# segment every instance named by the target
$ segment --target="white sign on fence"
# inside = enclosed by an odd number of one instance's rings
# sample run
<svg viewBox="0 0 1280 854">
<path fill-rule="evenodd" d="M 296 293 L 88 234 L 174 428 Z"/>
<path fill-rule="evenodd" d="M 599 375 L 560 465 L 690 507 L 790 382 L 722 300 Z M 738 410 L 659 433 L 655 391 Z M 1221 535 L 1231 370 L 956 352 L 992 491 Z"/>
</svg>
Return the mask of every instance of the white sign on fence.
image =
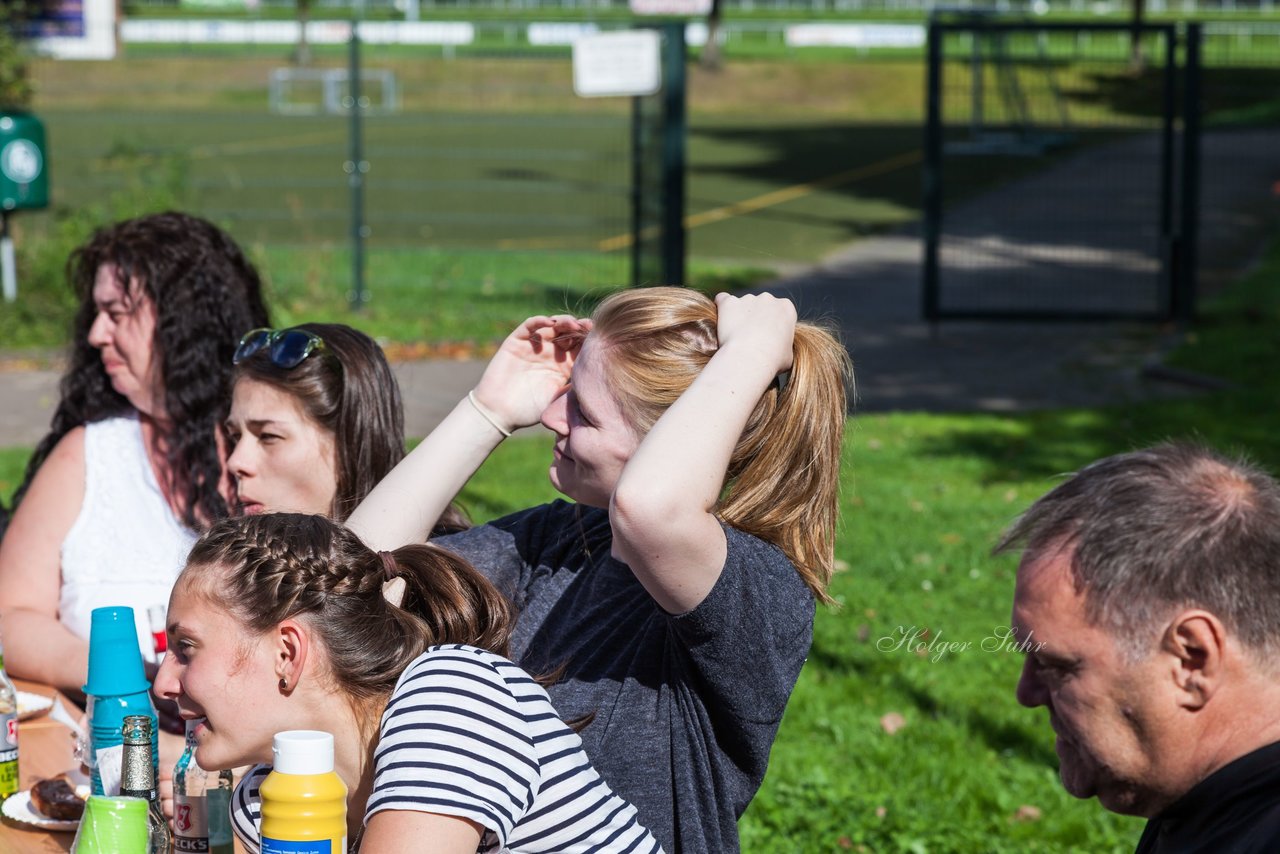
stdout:
<svg viewBox="0 0 1280 854">
<path fill-rule="evenodd" d="M 661 85 L 660 36 L 656 30 L 633 30 L 583 35 L 573 43 L 573 71 L 575 92 L 583 97 L 648 95 L 657 92 Z"/>
<path fill-rule="evenodd" d="M 131 43 L 153 42 L 159 43 L 295 44 L 299 38 L 301 25 L 296 21 L 172 20 L 125 20 L 121 29 L 122 40 Z M 475 28 L 472 23 L 443 21 L 423 22 L 392 21 L 388 22 L 359 22 L 360 38 L 369 43 L 419 45 L 467 45 L 475 40 Z M 345 20 L 310 21 L 307 25 L 307 40 L 313 44 L 344 44 L 350 39 L 351 23 Z"/>
<path fill-rule="evenodd" d="M 919 25 L 860 24 L 802 24 L 785 27 L 785 44 L 790 47 L 910 48 L 922 47 L 926 40 L 926 28 Z"/>
<path fill-rule="evenodd" d="M 47 5 L 46 17 L 50 19 L 41 22 L 51 26 L 47 33 L 32 40 L 33 47 L 39 53 L 61 59 L 110 60 L 116 56 L 116 0 L 82 0 L 82 2 L 66 2 Z"/>
<path fill-rule="evenodd" d="M 712 0 L 629 0 L 629 7 L 633 14 L 641 15 L 692 16 L 704 16 L 709 13 L 712 5 Z"/>
<path fill-rule="evenodd" d="M 599 31 L 599 27 L 593 23 L 557 22 L 552 23 L 532 22 L 527 25 L 526 34 L 527 41 L 532 45 L 545 46 L 558 46 L 571 45 L 583 36 L 594 34 Z"/>
</svg>

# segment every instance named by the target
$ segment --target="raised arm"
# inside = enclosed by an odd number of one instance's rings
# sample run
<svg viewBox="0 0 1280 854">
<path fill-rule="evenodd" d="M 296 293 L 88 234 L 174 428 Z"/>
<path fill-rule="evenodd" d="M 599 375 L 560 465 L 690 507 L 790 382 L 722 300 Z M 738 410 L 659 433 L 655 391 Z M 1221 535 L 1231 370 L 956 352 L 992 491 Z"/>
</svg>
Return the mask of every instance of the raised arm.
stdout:
<svg viewBox="0 0 1280 854">
<path fill-rule="evenodd" d="M 737 298 L 722 293 L 716 297 L 718 349 L 690 386 L 655 423 L 624 467 L 609 504 L 614 556 L 627 564 L 660 606 L 670 613 L 685 613 L 700 604 L 718 579 L 726 557 L 726 539 L 713 511 L 723 487 L 731 456 L 754 408 L 773 379 L 792 365 L 796 312 L 792 302 L 765 294 Z"/>
<path fill-rule="evenodd" d="M 85 468 L 83 427 L 67 432 L 44 461 L 13 516 L 0 547 L 0 623 L 2 627 L 6 668 L 12 675 L 54 685 L 60 689 L 79 691 L 87 676 L 88 642 L 69 631 L 58 618 L 61 589 L 61 546 L 80 511 L 84 498 Z"/>
<path fill-rule="evenodd" d="M 439 426 L 383 479 L 350 516 L 346 524 L 373 549 L 392 549 L 408 543 L 424 541 L 444 510 L 497 445 L 513 431 L 537 423 L 544 408 L 568 382 L 574 360 L 591 325 L 589 320 L 562 315 L 531 317 L 507 337 L 491 361 L 473 393 L 461 400 Z"/>
</svg>

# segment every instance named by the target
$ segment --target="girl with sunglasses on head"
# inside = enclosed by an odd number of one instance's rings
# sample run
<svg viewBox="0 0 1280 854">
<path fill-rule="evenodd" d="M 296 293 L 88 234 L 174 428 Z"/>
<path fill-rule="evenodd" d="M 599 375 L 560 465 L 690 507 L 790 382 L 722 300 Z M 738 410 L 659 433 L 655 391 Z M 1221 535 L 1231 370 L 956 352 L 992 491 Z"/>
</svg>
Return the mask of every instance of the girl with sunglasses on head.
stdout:
<svg viewBox="0 0 1280 854">
<path fill-rule="evenodd" d="M 405 455 L 403 406 L 398 384 L 381 348 L 367 335 L 346 325 L 311 323 L 280 330 L 256 329 L 243 336 L 234 356 L 232 403 L 226 426 L 232 449 L 228 462 L 241 512 L 294 512 L 321 514 L 342 521 Z M 450 505 L 436 529 L 440 534 L 470 527 L 464 514 Z"/>
<path fill-rule="evenodd" d="M 637 822 L 635 808 L 611 792 L 584 755 L 579 737 L 557 717 L 542 686 L 505 658 L 510 632 L 510 607 L 492 585 L 460 558 L 425 544 L 374 554 L 350 532 L 322 516 L 267 514 L 219 522 L 195 545 L 169 604 L 169 653 L 157 674 L 156 690 L 177 703 L 184 718 L 195 721 L 196 761 L 205 769 L 257 764 L 238 785 L 232 801 L 233 825 L 246 851 L 259 851 L 260 786 L 269 771 L 275 733 L 306 728 L 334 736 L 335 770 L 347 785 L 347 836 L 352 852 L 479 852 L 659 852 L 655 839 Z"/>
<path fill-rule="evenodd" d="M 512 657 L 529 672 L 560 672 L 550 698 L 564 719 L 595 718 L 581 731 L 586 752 L 611 787 L 637 807 L 640 819 L 668 851 L 724 853 L 738 849 L 737 821 L 762 782 L 772 741 L 811 642 L 815 600 L 826 601 L 833 556 L 839 466 L 851 369 L 845 350 L 830 334 L 797 320 L 792 303 L 766 295 L 710 298 L 680 287 L 623 291 L 604 300 L 589 320 L 566 316 L 530 318 L 505 340 L 475 389 L 351 516 L 349 526 L 376 549 L 423 538 L 449 498 L 512 430 L 540 422 L 556 436 L 549 479 L 575 505 L 559 501 L 432 541 L 470 561 L 508 597 L 518 611 Z"/>
<path fill-rule="evenodd" d="M 13 675 L 39 680 L 76 696 L 86 679 L 91 611 L 100 606 L 129 605 L 134 609 L 141 651 L 153 663 L 156 656 L 147 615 L 150 606 L 162 606 L 199 530 L 228 513 L 231 493 L 224 471 L 226 444 L 222 429 L 230 396 L 231 356 L 243 330 L 268 323 L 259 275 L 230 236 L 204 219 L 170 211 L 141 217 L 102 228 L 70 256 L 67 273 L 80 302 L 60 398 L 50 429 L 31 457 L 10 525 L 0 545 L 0 610 L 6 665 Z"/>
</svg>

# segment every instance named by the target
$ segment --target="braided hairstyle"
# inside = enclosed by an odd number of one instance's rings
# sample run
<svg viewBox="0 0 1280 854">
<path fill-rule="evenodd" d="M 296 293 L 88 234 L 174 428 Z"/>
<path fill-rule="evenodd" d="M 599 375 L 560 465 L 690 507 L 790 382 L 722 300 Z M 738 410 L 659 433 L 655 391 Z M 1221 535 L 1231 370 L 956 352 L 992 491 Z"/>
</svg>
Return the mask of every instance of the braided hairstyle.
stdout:
<svg viewBox="0 0 1280 854">
<path fill-rule="evenodd" d="M 399 606 L 389 603 L 382 593 L 388 565 L 348 530 L 324 516 L 300 514 L 266 514 L 219 520 L 194 545 L 178 584 L 225 607 L 252 634 L 263 634 L 288 618 L 305 620 L 328 652 L 330 674 L 356 705 L 387 697 L 405 668 L 430 645 L 462 643 L 507 655 L 513 619 L 512 607 L 491 583 L 461 557 L 430 545 L 408 545 L 389 553 L 396 576 L 406 580 L 405 597 Z"/>
<path fill-rule="evenodd" d="M 48 432 L 31 457 L 14 502 L 15 507 L 46 458 L 65 434 L 80 425 L 131 412 L 130 403 L 112 387 L 97 350 L 87 340 L 98 313 L 92 295 L 96 274 L 103 265 L 112 265 L 126 294 L 142 293 L 154 304 L 156 315 L 153 349 L 160 366 L 167 430 L 158 440 L 166 461 L 163 474 L 167 492 L 177 498 L 184 524 L 194 529 L 229 512 L 220 489 L 224 464 L 218 438 L 229 407 L 232 354 L 241 335 L 252 328 L 269 325 L 259 274 L 230 236 L 207 220 L 177 212 L 162 212 L 124 221 L 102 228 L 69 256 L 67 275 L 81 302 L 75 318 L 68 366 L 61 381 L 60 399 Z"/>
</svg>

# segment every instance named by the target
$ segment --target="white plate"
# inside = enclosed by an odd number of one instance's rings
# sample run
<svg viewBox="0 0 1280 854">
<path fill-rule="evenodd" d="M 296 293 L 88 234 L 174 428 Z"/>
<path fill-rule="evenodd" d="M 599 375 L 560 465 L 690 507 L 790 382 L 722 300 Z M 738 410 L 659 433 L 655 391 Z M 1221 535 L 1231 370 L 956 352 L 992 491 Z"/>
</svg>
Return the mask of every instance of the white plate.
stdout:
<svg viewBox="0 0 1280 854">
<path fill-rule="evenodd" d="M 80 821 L 55 820 L 47 818 L 37 811 L 32 804 L 30 791 L 26 790 L 15 794 L 4 801 L 0 808 L 4 816 L 17 822 L 52 831 L 75 831 Z"/>
<path fill-rule="evenodd" d="M 24 691 L 17 691 L 17 699 L 19 720 L 24 720 L 46 711 L 52 707 L 53 699 L 41 695 Z"/>
</svg>

